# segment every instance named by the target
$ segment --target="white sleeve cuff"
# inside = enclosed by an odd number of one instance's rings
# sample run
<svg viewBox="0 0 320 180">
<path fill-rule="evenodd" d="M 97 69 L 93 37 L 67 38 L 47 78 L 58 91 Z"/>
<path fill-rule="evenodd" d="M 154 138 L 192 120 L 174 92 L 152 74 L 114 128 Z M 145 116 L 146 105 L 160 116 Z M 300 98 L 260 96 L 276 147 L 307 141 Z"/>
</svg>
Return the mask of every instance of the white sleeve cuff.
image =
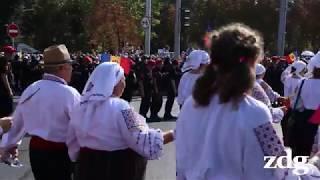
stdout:
<svg viewBox="0 0 320 180">
<path fill-rule="evenodd" d="M 282 118 L 283 120 L 284 114 L 284 113 L 281 108 L 271 108 L 271 112 L 273 121 L 273 123 L 277 123 L 281 122 Z"/>
</svg>

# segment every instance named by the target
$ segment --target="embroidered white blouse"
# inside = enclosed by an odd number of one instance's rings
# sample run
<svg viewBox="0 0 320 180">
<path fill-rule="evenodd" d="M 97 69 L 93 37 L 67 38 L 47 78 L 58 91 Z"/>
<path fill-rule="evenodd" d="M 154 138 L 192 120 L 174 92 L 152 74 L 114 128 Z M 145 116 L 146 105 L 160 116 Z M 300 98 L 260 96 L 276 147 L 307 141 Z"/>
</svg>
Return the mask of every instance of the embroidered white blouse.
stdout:
<svg viewBox="0 0 320 180">
<path fill-rule="evenodd" d="M 43 79 L 36 82 L 31 85 L 25 90 L 20 98 L 18 105 L 13 115 L 13 124 L 8 133 L 4 134 L 1 144 L 1 148 L 9 148 L 17 144 L 23 137 L 26 133 L 37 136 L 49 141 L 58 142 L 66 142 L 67 130 L 70 119 L 69 115 L 72 110 L 80 101 L 80 95 L 77 90 L 67 85 L 67 83 L 62 79 L 56 76 L 49 74 L 45 74 Z"/>
<path fill-rule="evenodd" d="M 84 147 L 97 150 L 112 151 L 130 148 L 148 159 L 156 159 L 160 157 L 162 153 L 163 143 L 163 135 L 161 130 L 149 128 L 144 118 L 134 111 L 126 101 L 116 97 L 111 97 L 105 100 L 93 102 L 83 102 L 72 112 L 70 126 L 69 126 L 67 142 L 69 151 L 69 155 L 74 162 L 77 158 L 78 154 L 81 147 Z M 95 112 L 90 120 L 87 122 L 77 116 L 81 112 L 89 105 L 95 107 Z"/>
<path fill-rule="evenodd" d="M 302 105 L 303 103 L 303 108 L 310 110 L 317 110 L 320 105 L 320 79 L 306 79 L 303 85 L 301 92 L 300 105 L 300 109 Z M 296 95 L 297 93 L 297 92 L 299 88 L 297 88 L 296 91 Z M 298 86 L 299 87 L 300 87 L 301 82 Z"/>
<path fill-rule="evenodd" d="M 231 103 L 220 104 L 217 96 L 213 97 L 209 106 L 205 107 L 195 107 L 195 102 L 192 97 L 188 98 L 183 107 L 177 121 L 176 136 L 177 179 L 182 180 L 273 180 L 277 178 L 274 172 L 269 169 L 264 169 L 264 156 L 278 156 L 284 154 L 284 148 L 279 139 L 271 123 L 272 118 L 269 110 L 267 106 L 251 97 L 247 96 L 240 102 L 238 110 L 235 110 Z"/>
<path fill-rule="evenodd" d="M 274 123 L 278 123 L 279 122 L 283 119 L 284 115 L 284 112 L 279 108 L 274 108 L 271 106 L 271 102 L 265 91 L 263 89 L 259 83 L 255 82 L 252 92 L 252 97 L 262 102 L 266 105 L 267 105 L 270 110 L 272 117 Z"/>
</svg>

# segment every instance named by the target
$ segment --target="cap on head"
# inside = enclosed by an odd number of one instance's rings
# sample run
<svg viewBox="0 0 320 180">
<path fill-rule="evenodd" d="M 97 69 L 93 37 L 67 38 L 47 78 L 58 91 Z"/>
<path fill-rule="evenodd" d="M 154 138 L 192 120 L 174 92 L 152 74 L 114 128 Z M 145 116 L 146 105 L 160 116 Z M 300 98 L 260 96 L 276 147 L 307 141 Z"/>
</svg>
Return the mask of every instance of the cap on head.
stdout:
<svg viewBox="0 0 320 180">
<path fill-rule="evenodd" d="M 256 74 L 257 76 L 260 75 L 264 74 L 266 71 L 265 67 L 261 64 L 257 64 L 256 67 Z"/>
<path fill-rule="evenodd" d="M 44 62 L 44 66 L 58 66 L 64 64 L 70 63 L 74 62 L 72 61 L 69 53 L 68 50 L 65 45 L 61 44 L 62 45 L 57 45 L 51 46 L 45 49 L 44 52 L 44 56 L 43 60 Z"/>
</svg>

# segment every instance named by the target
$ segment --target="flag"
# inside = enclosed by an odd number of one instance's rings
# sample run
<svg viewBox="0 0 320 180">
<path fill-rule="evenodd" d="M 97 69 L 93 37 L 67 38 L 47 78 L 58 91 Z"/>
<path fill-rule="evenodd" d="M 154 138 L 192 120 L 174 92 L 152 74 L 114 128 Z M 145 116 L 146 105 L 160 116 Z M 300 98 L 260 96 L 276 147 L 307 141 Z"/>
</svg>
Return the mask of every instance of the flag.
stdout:
<svg viewBox="0 0 320 180">
<path fill-rule="evenodd" d="M 310 123 L 319 125 L 320 123 L 320 105 L 317 110 L 316 110 L 312 116 L 309 121 Z"/>
<path fill-rule="evenodd" d="M 124 70 L 125 75 L 128 75 L 130 73 L 132 66 L 133 63 L 131 59 L 125 57 L 121 57 L 120 61 L 120 65 Z"/>
<path fill-rule="evenodd" d="M 290 64 L 291 64 L 297 59 L 295 54 L 294 53 L 290 53 L 286 58 L 287 62 Z"/>
<path fill-rule="evenodd" d="M 111 56 L 111 62 L 115 62 L 119 64 L 120 64 L 120 57 L 118 56 Z"/>
<path fill-rule="evenodd" d="M 110 60 L 110 55 L 107 53 L 102 53 L 101 56 L 100 61 L 103 62 L 109 62 Z"/>
</svg>

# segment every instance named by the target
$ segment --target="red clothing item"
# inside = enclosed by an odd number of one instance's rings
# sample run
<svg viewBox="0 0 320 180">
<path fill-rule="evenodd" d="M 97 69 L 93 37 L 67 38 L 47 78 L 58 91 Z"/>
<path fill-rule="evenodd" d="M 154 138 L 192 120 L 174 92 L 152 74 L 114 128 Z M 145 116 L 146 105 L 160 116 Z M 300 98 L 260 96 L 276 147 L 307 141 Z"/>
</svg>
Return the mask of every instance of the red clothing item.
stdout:
<svg viewBox="0 0 320 180">
<path fill-rule="evenodd" d="M 120 61 L 120 65 L 124 70 L 125 75 L 128 75 L 130 73 L 132 66 L 134 63 L 131 59 L 125 57 L 121 57 Z"/>
</svg>

